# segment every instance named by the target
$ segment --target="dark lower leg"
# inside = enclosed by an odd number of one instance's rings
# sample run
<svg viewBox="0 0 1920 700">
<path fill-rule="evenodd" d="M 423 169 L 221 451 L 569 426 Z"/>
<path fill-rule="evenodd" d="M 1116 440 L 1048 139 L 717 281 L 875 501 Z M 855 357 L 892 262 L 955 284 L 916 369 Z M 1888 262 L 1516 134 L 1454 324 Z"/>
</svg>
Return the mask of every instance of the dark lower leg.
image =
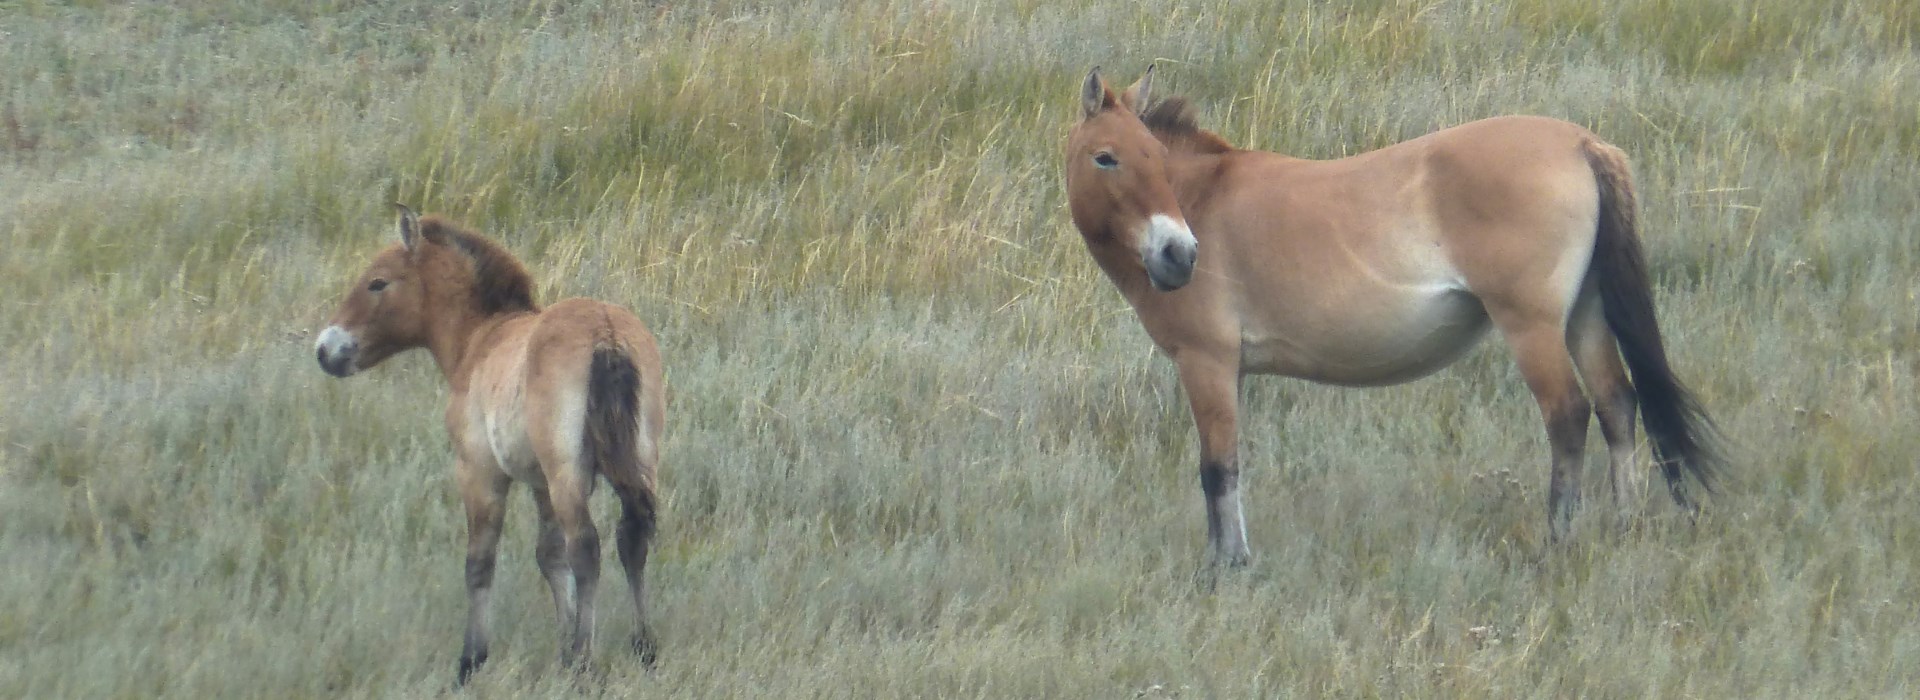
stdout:
<svg viewBox="0 0 1920 700">
<path fill-rule="evenodd" d="M 1553 538 L 1559 540 L 1567 536 L 1573 514 L 1580 499 L 1580 471 L 1583 466 L 1584 449 L 1591 410 L 1587 401 L 1575 393 L 1546 415 L 1552 456 L 1549 501 L 1549 513 Z"/>
<path fill-rule="evenodd" d="M 1636 402 L 1630 387 L 1621 386 L 1612 388 L 1608 395 L 1596 397 L 1595 410 L 1609 457 L 1609 483 L 1616 505 L 1623 508 L 1628 507 L 1639 495 L 1643 485 L 1640 473 L 1634 466 Z"/>
<path fill-rule="evenodd" d="M 490 591 L 494 576 L 499 529 L 496 521 L 484 524 L 469 535 L 469 549 L 465 567 L 465 581 L 469 599 L 469 617 L 457 673 L 457 683 L 464 685 L 472 675 L 488 658 L 489 642 L 488 620 Z"/>
<path fill-rule="evenodd" d="M 599 573 L 599 543 L 597 533 L 589 522 L 577 532 L 566 538 L 566 543 L 574 591 L 574 608 L 571 620 L 563 620 L 563 626 L 571 623 L 570 638 L 563 640 L 563 660 L 569 665 L 583 664 L 590 651 L 594 624 L 593 600 Z"/>
<path fill-rule="evenodd" d="M 469 619 L 458 669 L 457 682 L 464 685 L 470 677 L 488 658 L 488 633 L 487 626 L 488 602 L 496 561 L 494 552 L 490 550 L 480 554 L 470 553 L 466 563 L 466 582 L 469 598 Z"/>
<path fill-rule="evenodd" d="M 536 563 L 549 588 L 557 617 L 562 621 L 563 631 L 572 614 L 574 603 L 571 567 L 566 555 L 564 536 L 558 525 L 552 518 L 550 512 L 543 512 L 536 541 Z"/>
<path fill-rule="evenodd" d="M 633 649 L 644 664 L 651 666 L 656 658 L 656 646 L 648 621 L 644 575 L 652 531 L 652 513 L 641 513 L 639 507 L 629 504 L 625 508 L 619 527 L 616 544 L 633 600 L 635 612 L 636 628 L 632 643 Z"/>
<path fill-rule="evenodd" d="M 465 566 L 465 583 L 469 599 L 469 616 L 457 672 L 457 684 L 464 685 L 475 671 L 487 660 L 489 641 L 488 621 L 490 592 L 495 570 L 497 547 L 503 516 L 503 504 L 506 488 L 505 480 L 481 482 L 468 478 L 470 472 L 463 468 L 459 471 L 468 520 L 468 542 Z"/>
<path fill-rule="evenodd" d="M 1216 564 L 1238 567 L 1248 563 L 1249 557 L 1243 515 L 1239 498 L 1239 471 L 1233 458 L 1203 461 L 1199 471 L 1205 500 L 1210 550 Z"/>
</svg>

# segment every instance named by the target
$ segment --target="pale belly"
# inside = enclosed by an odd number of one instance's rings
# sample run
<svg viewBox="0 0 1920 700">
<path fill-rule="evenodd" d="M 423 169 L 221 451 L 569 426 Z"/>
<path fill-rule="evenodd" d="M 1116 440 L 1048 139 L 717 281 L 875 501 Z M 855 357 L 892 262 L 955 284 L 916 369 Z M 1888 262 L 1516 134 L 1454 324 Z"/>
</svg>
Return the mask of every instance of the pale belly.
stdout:
<svg viewBox="0 0 1920 700">
<path fill-rule="evenodd" d="M 514 366 L 509 371 L 496 374 L 500 379 L 493 383 L 477 382 L 463 401 L 461 417 L 464 456 L 478 464 L 502 473 L 513 479 L 540 487 L 545 483 L 527 427 L 526 402 L 523 383 L 513 380 L 519 373 L 519 366 Z"/>
<path fill-rule="evenodd" d="M 1264 325 L 1248 319 L 1242 334 L 1242 372 L 1246 374 L 1277 374 L 1330 384 L 1352 386 L 1378 386 L 1400 383 L 1423 377 L 1452 363 L 1478 342 L 1490 325 L 1485 310 L 1475 296 L 1456 288 L 1440 288 L 1393 298 L 1392 303 L 1364 305 L 1349 309 L 1301 310 L 1282 319 L 1265 319 Z"/>
</svg>

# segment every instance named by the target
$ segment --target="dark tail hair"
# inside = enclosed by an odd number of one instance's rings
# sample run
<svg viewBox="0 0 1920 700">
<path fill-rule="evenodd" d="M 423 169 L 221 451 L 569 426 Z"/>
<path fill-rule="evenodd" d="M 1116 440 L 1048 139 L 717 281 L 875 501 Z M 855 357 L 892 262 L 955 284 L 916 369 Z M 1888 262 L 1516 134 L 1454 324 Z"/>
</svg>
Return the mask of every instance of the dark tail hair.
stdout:
<svg viewBox="0 0 1920 700">
<path fill-rule="evenodd" d="M 1590 272 L 1596 278 L 1606 322 L 1615 336 L 1641 403 L 1642 417 L 1655 459 L 1676 502 L 1691 511 L 1698 508 L 1687 492 L 1687 477 L 1691 477 L 1710 493 L 1723 465 L 1717 429 L 1693 394 L 1677 379 L 1669 363 L 1657 321 L 1646 257 L 1636 229 L 1636 201 L 1630 169 L 1623 151 L 1602 142 L 1588 141 L 1583 149 L 1595 175 L 1599 197 L 1599 213 L 1596 242 Z"/>
<path fill-rule="evenodd" d="M 654 529 L 657 509 L 651 480 L 643 476 L 638 450 L 640 376 L 632 360 L 621 351 L 611 348 L 597 348 L 592 355 L 587 393 L 584 456 L 591 461 L 592 472 L 607 477 L 638 521 L 641 538 L 650 537 Z"/>
</svg>

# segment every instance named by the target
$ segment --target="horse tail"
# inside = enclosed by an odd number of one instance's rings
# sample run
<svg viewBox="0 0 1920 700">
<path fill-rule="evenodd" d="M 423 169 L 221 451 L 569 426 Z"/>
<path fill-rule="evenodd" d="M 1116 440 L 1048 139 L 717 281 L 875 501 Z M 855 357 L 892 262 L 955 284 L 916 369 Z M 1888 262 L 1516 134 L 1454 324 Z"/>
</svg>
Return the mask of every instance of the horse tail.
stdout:
<svg viewBox="0 0 1920 700">
<path fill-rule="evenodd" d="M 1657 320 L 1646 256 L 1636 226 L 1636 203 L 1632 176 L 1625 154 L 1617 147 L 1591 139 L 1582 146 L 1596 179 L 1599 201 L 1596 243 L 1589 274 L 1596 280 L 1606 322 L 1614 334 L 1640 400 L 1644 425 L 1657 463 L 1676 502 L 1691 511 L 1698 508 L 1686 493 L 1688 476 L 1710 493 L 1723 466 L 1717 429 L 1692 392 L 1682 384 L 1672 371 Z"/>
<path fill-rule="evenodd" d="M 641 377 L 632 359 L 623 351 L 609 346 L 594 349 L 589 371 L 584 438 L 584 453 L 592 463 L 592 473 L 607 477 L 625 503 L 641 538 L 650 537 L 654 530 L 657 510 L 649 466 L 642 462 L 643 427 L 640 421 Z"/>
</svg>

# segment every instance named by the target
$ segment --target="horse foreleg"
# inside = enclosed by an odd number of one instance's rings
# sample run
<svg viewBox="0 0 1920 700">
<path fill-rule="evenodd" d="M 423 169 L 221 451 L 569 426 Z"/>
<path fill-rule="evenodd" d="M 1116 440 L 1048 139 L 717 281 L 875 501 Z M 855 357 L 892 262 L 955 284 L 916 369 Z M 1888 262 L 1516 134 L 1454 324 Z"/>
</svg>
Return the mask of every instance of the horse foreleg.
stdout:
<svg viewBox="0 0 1920 700">
<path fill-rule="evenodd" d="M 1239 467 L 1237 460 L 1237 421 L 1239 373 L 1237 363 L 1197 353 L 1187 353 L 1177 358 L 1182 386 L 1187 393 L 1200 441 L 1200 477 L 1206 507 L 1209 547 L 1214 565 L 1233 567 L 1246 566 L 1250 558 L 1240 492 Z"/>
<path fill-rule="evenodd" d="M 466 586 L 469 599 L 469 615 L 457 676 L 457 683 L 464 685 L 475 670 L 487 660 L 489 641 L 488 621 L 490 592 L 495 568 L 497 548 L 504 514 L 504 500 L 511 482 L 500 473 L 484 473 L 477 467 L 463 461 L 456 466 L 457 481 L 468 519 L 468 544 L 465 571 Z"/>
</svg>

